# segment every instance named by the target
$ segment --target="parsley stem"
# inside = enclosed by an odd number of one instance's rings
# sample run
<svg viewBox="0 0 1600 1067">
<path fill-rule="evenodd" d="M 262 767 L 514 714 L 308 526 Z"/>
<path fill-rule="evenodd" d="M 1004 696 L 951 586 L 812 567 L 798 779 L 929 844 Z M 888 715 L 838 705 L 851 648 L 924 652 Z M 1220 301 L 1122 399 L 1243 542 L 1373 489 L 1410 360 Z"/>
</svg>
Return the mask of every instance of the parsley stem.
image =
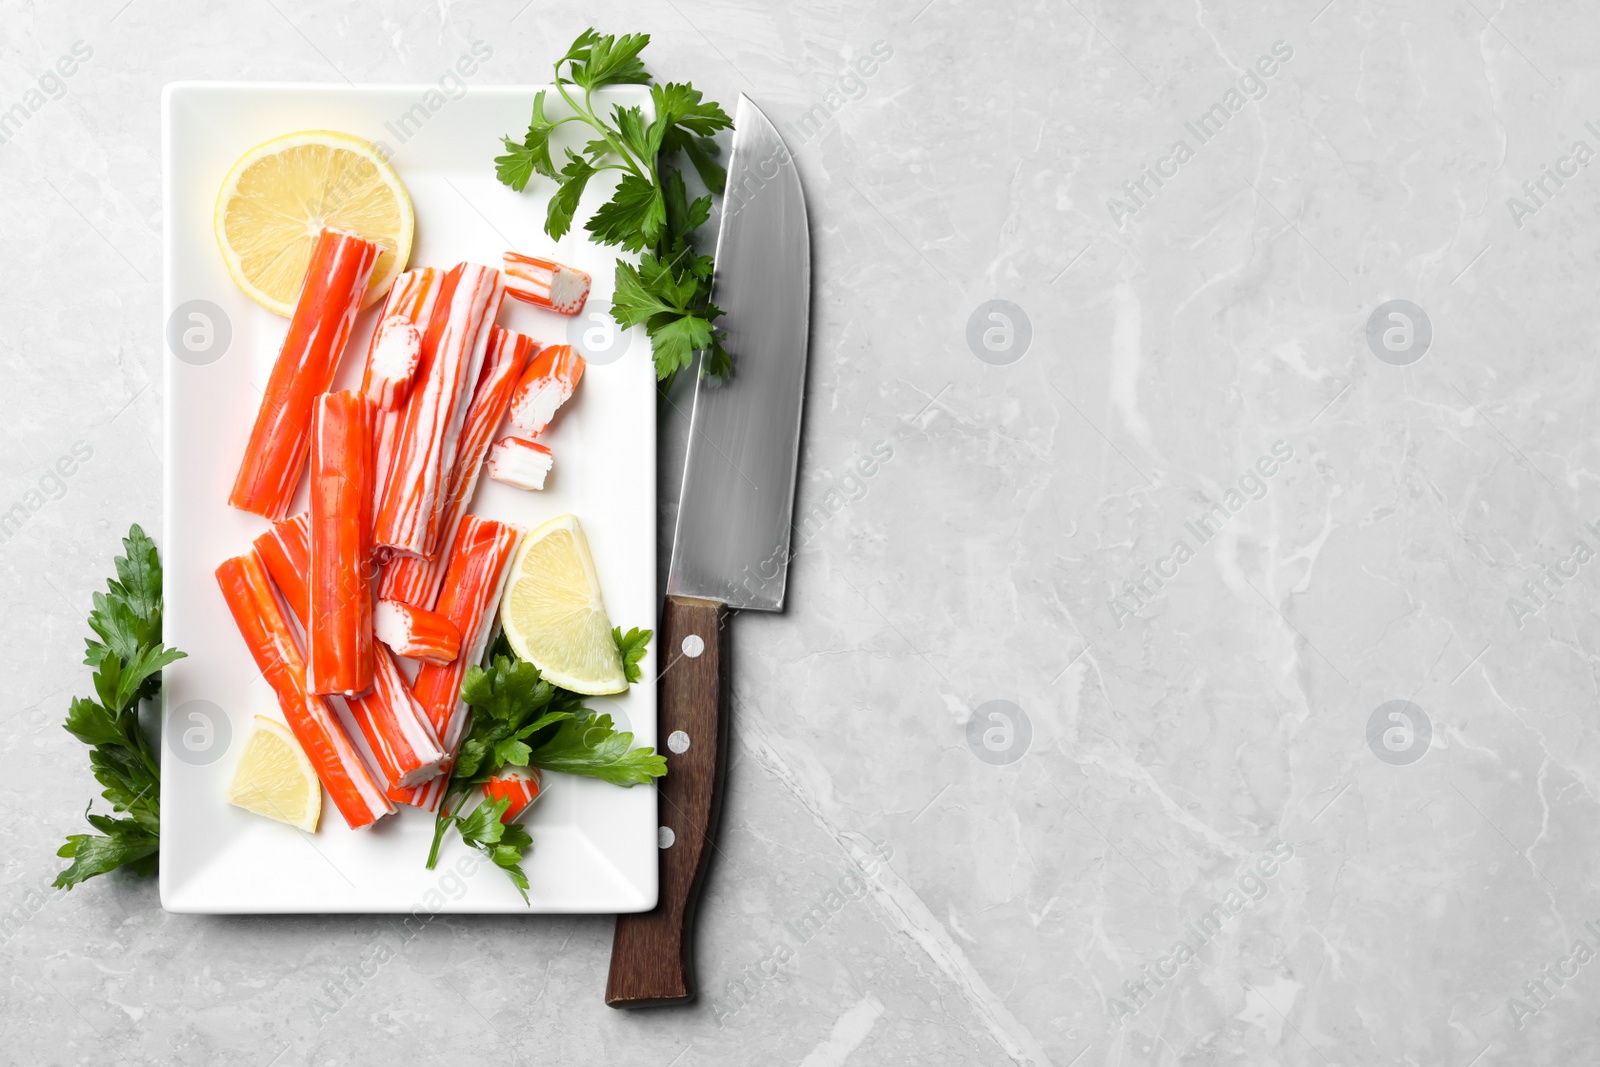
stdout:
<svg viewBox="0 0 1600 1067">
<path fill-rule="evenodd" d="M 436 817 L 436 826 L 425 868 L 431 870 L 435 868 L 443 837 L 448 826 L 454 821 L 452 817 L 444 814 L 450 798 L 448 789 L 447 794 L 441 801 L 440 810 Z"/>
<path fill-rule="evenodd" d="M 585 93 L 585 105 L 581 107 L 566 90 L 567 80 L 561 76 L 558 63 L 555 82 L 555 86 L 565 102 L 577 113 L 577 117 L 596 130 L 606 142 L 624 161 L 633 173 L 642 178 L 643 174 L 635 163 L 632 156 L 614 134 L 612 130 L 599 120 L 590 106 L 590 93 Z"/>
</svg>

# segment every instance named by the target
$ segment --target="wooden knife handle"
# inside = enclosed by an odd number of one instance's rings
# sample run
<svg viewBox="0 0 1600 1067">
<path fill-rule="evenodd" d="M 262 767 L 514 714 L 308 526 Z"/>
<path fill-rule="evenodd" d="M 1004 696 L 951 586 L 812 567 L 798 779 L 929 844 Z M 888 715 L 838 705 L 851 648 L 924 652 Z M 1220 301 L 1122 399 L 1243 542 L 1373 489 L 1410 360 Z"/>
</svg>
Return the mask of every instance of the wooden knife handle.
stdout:
<svg viewBox="0 0 1600 1067">
<path fill-rule="evenodd" d="M 694 995 L 692 928 L 696 902 L 710 857 L 721 802 L 725 733 L 723 685 L 727 669 L 727 608 L 720 602 L 668 596 L 663 609 L 657 662 L 664 665 L 658 688 L 658 748 L 667 760 L 668 774 L 657 783 L 661 839 L 672 843 L 660 850 L 660 893 L 657 907 L 648 913 L 618 915 L 605 1002 L 612 1007 L 638 1007 L 689 1001 Z"/>
</svg>

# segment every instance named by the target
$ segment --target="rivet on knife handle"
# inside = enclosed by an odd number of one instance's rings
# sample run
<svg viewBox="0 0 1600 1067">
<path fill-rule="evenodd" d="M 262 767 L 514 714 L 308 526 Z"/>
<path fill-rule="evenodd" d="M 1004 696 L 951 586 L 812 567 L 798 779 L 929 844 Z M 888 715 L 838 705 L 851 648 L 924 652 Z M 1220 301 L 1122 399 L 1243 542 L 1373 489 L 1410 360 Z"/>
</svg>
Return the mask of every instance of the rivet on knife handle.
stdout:
<svg viewBox="0 0 1600 1067">
<path fill-rule="evenodd" d="M 721 799 L 725 734 L 723 683 L 727 669 L 726 608 L 720 602 L 672 596 L 664 604 L 658 655 L 664 669 L 659 683 L 658 730 L 669 772 L 657 783 L 660 857 L 659 905 L 648 913 L 618 915 L 606 994 L 608 1006 L 637 1007 L 689 1000 L 695 993 L 692 936 L 695 907 L 710 858 Z"/>
</svg>

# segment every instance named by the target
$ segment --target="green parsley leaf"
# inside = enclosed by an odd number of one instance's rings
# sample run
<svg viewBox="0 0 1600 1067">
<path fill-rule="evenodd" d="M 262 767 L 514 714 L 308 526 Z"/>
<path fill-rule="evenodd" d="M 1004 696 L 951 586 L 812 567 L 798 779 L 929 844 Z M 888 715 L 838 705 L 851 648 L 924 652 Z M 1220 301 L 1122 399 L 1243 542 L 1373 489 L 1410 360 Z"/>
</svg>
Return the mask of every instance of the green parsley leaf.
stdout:
<svg viewBox="0 0 1600 1067">
<path fill-rule="evenodd" d="M 490 800 L 486 797 L 468 816 L 458 817 L 460 831 L 464 840 L 472 846 L 499 843 L 504 831 L 504 826 L 501 820 L 510 803 L 509 799 Z"/>
<path fill-rule="evenodd" d="M 710 322 L 697 316 L 685 314 L 659 323 L 651 322 L 646 330 L 654 345 L 654 355 L 658 373 L 664 366 L 674 372 L 690 369 L 695 351 L 709 346 L 713 339 L 713 330 Z"/>
<path fill-rule="evenodd" d="M 114 563 L 118 578 L 107 582 L 107 592 L 94 594 L 89 626 L 101 640 L 87 639 L 86 665 L 97 666 L 108 649 L 125 659 L 132 659 L 140 648 L 160 642 L 162 578 L 155 544 L 138 525 L 133 525 L 123 542 L 126 555 L 115 558 Z"/>
<path fill-rule="evenodd" d="M 649 76 L 638 56 L 651 40 L 648 34 L 631 34 L 620 36 L 600 36 L 591 28 L 580 35 L 564 59 L 568 63 L 572 82 L 588 91 L 610 84 L 637 84 L 649 81 Z"/>
<path fill-rule="evenodd" d="M 668 125 L 681 128 L 685 136 L 711 137 L 720 131 L 734 128 L 732 119 L 716 102 L 704 100 L 702 93 L 688 83 L 670 83 L 653 85 L 651 91 L 658 120 Z"/>
<path fill-rule="evenodd" d="M 618 107 L 614 109 L 613 123 L 622 142 L 642 160 L 653 160 L 660 145 L 653 145 L 652 127 L 658 125 L 645 120 L 642 109 L 636 106 L 628 108 Z"/>
<path fill-rule="evenodd" d="M 88 879 L 126 865 L 143 877 L 155 873 L 160 838 L 129 820 L 110 820 L 93 816 L 98 822 L 103 834 L 78 834 L 70 836 L 56 854 L 74 861 L 57 875 L 52 884 L 55 888 L 68 889 Z"/>
<path fill-rule="evenodd" d="M 496 655 L 489 669 L 469 668 L 460 696 L 475 710 L 467 737 L 463 740 L 454 770 L 454 778 L 471 783 L 481 783 L 507 765 L 526 766 L 528 748 L 524 739 L 574 714 L 562 706 L 576 703 L 579 698 L 544 681 L 536 667 L 513 657 Z"/>
<path fill-rule="evenodd" d="M 689 203 L 685 183 L 681 173 L 669 169 L 662 176 L 663 194 L 667 213 L 666 232 L 675 248 L 674 253 L 669 261 L 676 262 L 679 256 L 688 249 L 687 239 L 690 234 L 709 219 L 713 199 L 708 194 Z M 698 257 L 704 260 L 708 276 L 712 257 Z"/>
<path fill-rule="evenodd" d="M 717 161 L 718 147 L 715 141 L 708 138 L 693 138 L 683 141 L 682 150 L 708 189 L 719 196 L 725 194 L 727 177 L 725 168 Z"/>
<path fill-rule="evenodd" d="M 713 137 L 716 131 L 733 128 L 732 120 L 717 103 L 704 100 L 701 92 L 687 84 L 652 85 L 652 96 L 657 116 L 656 123 L 660 130 L 657 139 L 659 149 L 670 157 L 681 152 L 686 156 L 708 189 L 719 195 L 725 191 L 726 171 L 717 161 L 718 149 Z"/>
<path fill-rule="evenodd" d="M 551 158 L 549 140 L 551 132 L 560 124 L 549 121 L 544 113 L 547 90 L 541 90 L 535 97 L 529 128 L 522 142 L 518 143 L 508 138 L 502 138 L 508 154 L 495 157 L 497 179 L 517 191 L 522 191 L 534 173 L 553 179 L 559 176 Z"/>
<path fill-rule="evenodd" d="M 547 706 L 553 694 L 553 687 L 544 682 L 538 669 L 530 663 L 498 656 L 488 671 L 478 667 L 470 667 L 463 682 L 461 698 L 474 707 L 474 714 L 509 721 L 518 716 L 526 706 Z"/>
<path fill-rule="evenodd" d="M 666 223 L 666 208 L 661 189 L 646 178 L 630 173 L 622 179 L 610 200 L 599 208 L 584 227 L 599 243 L 620 245 L 625 251 L 639 251 L 654 244 L 663 231 Z"/>
<path fill-rule="evenodd" d="M 65 728 L 83 743 L 91 746 L 108 745 L 122 745 L 126 743 L 126 738 L 115 717 L 100 704 L 83 698 L 75 698 L 69 707 Z"/>
<path fill-rule="evenodd" d="M 712 322 L 722 312 L 709 302 L 696 308 L 703 289 L 690 269 L 676 274 L 656 256 L 642 255 L 638 268 L 619 260 L 616 270 L 612 315 L 624 328 L 643 323 L 653 343 L 658 378 L 666 379 L 692 365 L 695 350 L 712 347 L 716 339 Z"/>
<path fill-rule="evenodd" d="M 569 150 L 566 155 L 567 160 L 561 171 L 562 183 L 547 208 L 546 231 L 553 239 L 560 240 L 568 231 L 588 181 L 598 171 L 589 162 Z"/>
<path fill-rule="evenodd" d="M 642 674 L 638 664 L 644 657 L 653 632 L 635 627 L 624 634 L 620 627 L 614 627 L 613 632 L 614 641 L 623 661 L 625 677 L 630 684 L 641 680 Z"/>
<path fill-rule="evenodd" d="M 598 714 L 586 708 L 578 711 L 577 715 L 559 724 L 551 738 L 533 749 L 528 763 L 544 769 L 597 778 L 622 786 L 646 783 L 667 773 L 665 759 L 649 747 L 633 748 L 633 733 L 615 731 L 610 715 Z"/>
<path fill-rule="evenodd" d="M 500 767 L 508 765 L 526 767 L 531 750 L 527 744 L 519 738 L 513 737 L 499 742 L 494 746 L 493 753 L 494 762 Z"/>
<path fill-rule="evenodd" d="M 497 179 L 519 193 L 524 189 L 536 170 L 535 150 L 506 138 L 502 138 L 508 154 L 494 157 Z"/>
<path fill-rule="evenodd" d="M 455 823 L 464 842 L 482 852 L 497 866 L 506 871 L 526 902 L 529 883 L 520 865 L 523 850 L 532 845 L 531 835 L 517 823 L 505 824 L 500 821 L 510 803 L 509 799 L 492 800 L 485 798 L 469 815 L 449 817 Z"/>
<path fill-rule="evenodd" d="M 683 291 L 656 256 L 644 255 L 638 267 L 622 262 L 617 264 L 612 312 L 613 318 L 624 328 L 647 322 L 654 316 L 661 314 L 685 314 Z"/>
</svg>

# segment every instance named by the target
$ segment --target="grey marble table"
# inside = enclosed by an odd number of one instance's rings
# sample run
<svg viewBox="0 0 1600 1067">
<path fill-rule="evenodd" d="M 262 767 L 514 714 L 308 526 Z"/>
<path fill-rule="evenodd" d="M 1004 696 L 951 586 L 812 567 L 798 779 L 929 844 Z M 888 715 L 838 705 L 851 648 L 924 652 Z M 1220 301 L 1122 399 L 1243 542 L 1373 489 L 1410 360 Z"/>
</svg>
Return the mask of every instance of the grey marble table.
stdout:
<svg viewBox="0 0 1600 1067">
<path fill-rule="evenodd" d="M 1589 842 L 1600 837 L 1596 693 L 1600 670 L 1600 487 L 1593 296 L 1600 259 L 1600 101 L 1591 4 L 1375 3 L 1365 0 L 1256 5 L 925 2 L 489 4 L 484 3 L 0 2 L 0 305 L 4 646 L 10 664 L 0 780 L 0 1060 L 22 1064 L 1057 1064 L 1580 1064 L 1600 1059 L 1600 896 Z M 129 521 L 161 533 L 160 86 L 174 79 L 433 82 L 473 40 L 493 42 L 482 83 L 541 82 L 555 53 L 589 20 L 606 29 L 652 31 L 651 68 L 728 101 L 745 90 L 782 124 L 802 168 L 815 228 L 816 308 L 789 611 L 738 619 L 730 790 L 698 944 L 705 996 L 689 1009 L 621 1014 L 602 1004 L 611 922 L 604 918 L 440 918 L 410 936 L 388 917 L 212 919 L 164 914 L 152 883 L 111 876 L 62 894 L 47 888 L 92 787 L 82 747 L 59 728 L 69 696 L 84 687 L 83 616 Z M 672 449 L 659 475 L 671 520 Z"/>
</svg>

